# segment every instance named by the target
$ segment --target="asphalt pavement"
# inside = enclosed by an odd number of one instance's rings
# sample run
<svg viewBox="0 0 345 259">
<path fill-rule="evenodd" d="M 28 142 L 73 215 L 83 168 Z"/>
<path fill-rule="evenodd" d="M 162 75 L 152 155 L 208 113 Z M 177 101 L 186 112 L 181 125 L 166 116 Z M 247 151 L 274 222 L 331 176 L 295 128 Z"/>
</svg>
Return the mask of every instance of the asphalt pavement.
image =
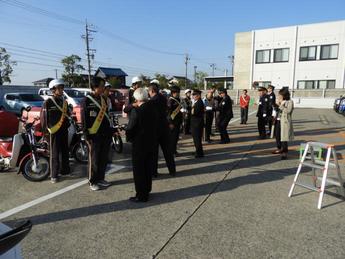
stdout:
<svg viewBox="0 0 345 259">
<path fill-rule="evenodd" d="M 248 125 L 240 125 L 238 120 L 239 112 L 237 107 L 234 120 L 229 126 L 231 144 L 204 143 L 205 158 L 194 159 L 194 147 L 190 136 L 182 136 L 178 150 L 181 155 L 176 158 L 177 170 L 176 178 L 169 176 L 164 160 L 160 158 L 159 171 L 161 176 L 153 181 L 153 189 L 150 202 L 142 204 L 133 204 L 127 199 L 134 194 L 129 143 L 125 145 L 123 154 L 114 154 L 112 167 L 107 178 L 113 185 L 107 189 L 99 192 L 91 192 L 85 181 L 86 166 L 72 162 L 74 176 L 63 180 L 57 184 L 52 184 L 48 181 L 33 183 L 12 172 L 0 173 L 0 221 L 11 226 L 18 220 L 31 219 L 34 224 L 32 231 L 21 243 L 24 258 L 345 258 L 344 238 L 344 200 L 330 192 L 325 195 L 322 210 L 316 209 L 318 194 L 298 187 L 294 196 L 288 199 L 288 193 L 299 162 L 299 144 L 306 141 L 317 141 L 335 144 L 342 173 L 345 179 L 345 129 L 345 117 L 327 109 L 296 109 L 293 118 L 296 138 L 290 145 L 289 160 L 282 161 L 279 156 L 270 154 L 276 147 L 273 139 L 257 140 L 256 116 L 251 114 Z M 304 169 L 301 178 L 310 181 L 310 172 Z M 217 134 L 213 139 L 218 140 Z"/>
</svg>

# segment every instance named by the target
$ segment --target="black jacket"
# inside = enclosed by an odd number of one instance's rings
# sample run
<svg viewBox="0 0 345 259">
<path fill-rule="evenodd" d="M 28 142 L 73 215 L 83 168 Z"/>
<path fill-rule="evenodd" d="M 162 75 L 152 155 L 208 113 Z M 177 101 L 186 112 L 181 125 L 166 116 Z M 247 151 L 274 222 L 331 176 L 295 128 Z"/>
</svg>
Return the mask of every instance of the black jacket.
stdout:
<svg viewBox="0 0 345 259">
<path fill-rule="evenodd" d="M 205 107 L 203 102 L 201 99 L 194 103 L 193 107 L 192 105 L 191 116 L 191 127 L 193 128 L 200 127 L 202 128 L 204 124 L 204 117 Z"/>
<path fill-rule="evenodd" d="M 179 111 L 177 115 L 176 115 L 174 119 L 171 118 L 171 115 L 175 109 L 179 106 L 180 100 L 179 98 L 175 98 L 170 97 L 168 101 L 168 119 L 169 123 L 174 125 L 175 126 L 179 126 L 182 124 L 183 116 L 181 111 Z M 178 101 L 177 103 L 176 100 Z"/>
<path fill-rule="evenodd" d="M 41 126 L 44 132 L 46 132 L 48 128 L 52 127 L 58 123 L 61 117 L 62 113 L 59 108 L 55 105 L 53 101 L 49 98 L 44 103 L 41 112 L 40 118 L 41 122 Z M 60 129 L 59 130 L 67 129 L 68 128 L 70 124 L 68 118 L 65 117 L 64 121 Z M 50 98 L 54 98 L 55 102 L 62 108 L 63 108 L 63 98 L 57 97 L 52 97 Z M 70 113 L 69 109 L 67 113 L 70 117 Z"/>
<path fill-rule="evenodd" d="M 187 114 L 191 115 L 190 114 L 192 109 L 192 101 L 191 99 L 186 97 L 186 98 L 183 99 L 181 103 L 184 109 L 186 109 Z"/>
<path fill-rule="evenodd" d="M 158 130 L 160 133 L 160 129 L 162 129 L 168 127 L 167 112 L 167 101 L 166 97 L 159 93 L 155 95 L 155 96 L 151 98 L 149 102 L 151 102 L 154 106 L 157 111 L 158 115 Z"/>
<path fill-rule="evenodd" d="M 267 95 L 262 95 L 264 96 L 260 97 L 258 106 L 257 117 L 264 117 L 264 114 L 266 114 L 266 117 L 269 110 L 269 99 Z"/>
<path fill-rule="evenodd" d="M 219 103 L 218 107 L 219 113 L 219 118 L 220 120 L 225 119 L 232 119 L 233 117 L 232 101 L 230 97 L 227 95 L 225 95 L 221 100 Z"/>
<path fill-rule="evenodd" d="M 129 116 L 129 120 L 126 131 L 127 140 L 132 142 L 132 152 L 140 154 L 150 152 L 154 152 L 157 144 L 158 113 L 156 108 L 153 102 L 146 102 L 140 106 L 132 108 L 131 112 Z"/>
<path fill-rule="evenodd" d="M 81 114 L 82 126 L 83 132 L 87 135 L 89 135 L 88 130 L 90 128 L 91 128 L 94 122 L 97 117 L 100 110 L 94 102 L 87 97 L 85 97 L 81 104 Z M 110 125 L 109 121 L 106 116 L 104 116 L 100 126 L 96 134 L 99 135 L 106 135 L 111 134 L 112 131 Z M 98 102 L 101 107 L 101 98 L 105 98 L 100 96 L 97 97 L 91 93 L 90 95 Z M 109 117 L 108 110 L 108 109 L 106 109 L 106 113 Z"/>
<path fill-rule="evenodd" d="M 124 110 L 124 112 L 129 114 L 130 113 L 132 108 L 134 107 L 132 105 L 135 101 L 135 99 L 133 95 L 134 95 L 134 89 L 130 89 L 129 92 L 129 96 L 124 108 L 123 112 Z"/>
<path fill-rule="evenodd" d="M 270 116 L 272 115 L 273 108 L 275 107 L 276 101 L 276 97 L 274 92 L 273 92 L 269 94 L 267 94 L 268 102 L 268 111 L 267 111 Z"/>
</svg>

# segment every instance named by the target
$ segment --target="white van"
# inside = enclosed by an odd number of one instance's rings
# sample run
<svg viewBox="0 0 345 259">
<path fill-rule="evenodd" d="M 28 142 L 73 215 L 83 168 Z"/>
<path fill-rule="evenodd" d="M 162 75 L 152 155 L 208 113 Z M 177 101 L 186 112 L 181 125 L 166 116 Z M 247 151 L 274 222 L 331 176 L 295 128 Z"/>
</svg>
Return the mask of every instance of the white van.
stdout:
<svg viewBox="0 0 345 259">
<path fill-rule="evenodd" d="M 74 107 L 79 105 L 82 100 L 87 94 L 91 92 L 91 89 L 87 88 L 64 88 L 64 96 L 69 104 L 70 104 Z M 51 90 L 48 88 L 41 88 L 40 90 L 39 88 L 38 94 L 42 96 L 45 100 L 52 96 Z"/>
</svg>

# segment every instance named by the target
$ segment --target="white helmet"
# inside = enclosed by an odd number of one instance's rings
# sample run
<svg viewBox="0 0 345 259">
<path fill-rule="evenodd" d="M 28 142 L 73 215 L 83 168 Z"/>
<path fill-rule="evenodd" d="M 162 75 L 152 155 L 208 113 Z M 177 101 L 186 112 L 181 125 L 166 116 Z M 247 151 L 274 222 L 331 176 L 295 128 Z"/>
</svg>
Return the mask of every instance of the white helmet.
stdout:
<svg viewBox="0 0 345 259">
<path fill-rule="evenodd" d="M 150 81 L 150 84 L 154 84 L 159 85 L 160 84 L 158 80 L 156 79 L 154 79 Z"/>
<path fill-rule="evenodd" d="M 132 84 L 133 84 L 143 81 L 138 77 L 136 76 L 132 78 Z"/>
<path fill-rule="evenodd" d="M 186 94 L 189 92 L 193 92 L 192 91 L 191 89 L 187 89 L 183 92 Z"/>
<path fill-rule="evenodd" d="M 55 87 L 59 85 L 65 85 L 65 82 L 61 79 L 55 79 L 51 81 L 50 81 L 49 85 L 49 89 L 53 89 Z"/>
<path fill-rule="evenodd" d="M 106 82 L 105 85 L 105 87 L 107 87 L 111 88 L 111 84 L 108 82 Z"/>
</svg>

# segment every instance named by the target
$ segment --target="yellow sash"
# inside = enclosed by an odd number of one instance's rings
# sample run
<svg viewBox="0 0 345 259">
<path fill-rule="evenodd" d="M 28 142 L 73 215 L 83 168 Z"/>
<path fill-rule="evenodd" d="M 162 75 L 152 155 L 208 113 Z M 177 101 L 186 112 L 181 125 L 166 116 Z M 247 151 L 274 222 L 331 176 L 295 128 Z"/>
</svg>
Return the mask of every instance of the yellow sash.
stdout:
<svg viewBox="0 0 345 259">
<path fill-rule="evenodd" d="M 178 103 L 178 105 L 176 109 L 172 112 L 170 116 L 173 121 L 176 116 L 180 111 L 182 107 L 182 106 L 178 101 L 178 100 L 172 97 L 169 98 L 174 100 L 174 101 Z"/>
<path fill-rule="evenodd" d="M 91 134 L 95 134 L 97 133 L 100 126 L 105 116 L 109 119 L 108 115 L 106 113 L 107 109 L 107 105 L 104 99 L 105 98 L 101 98 L 101 107 L 99 104 L 92 96 L 88 95 L 87 97 L 96 104 L 97 107 L 101 109 L 100 110 L 91 128 L 88 129 L 90 135 Z"/>
<path fill-rule="evenodd" d="M 57 132 L 61 127 L 65 119 L 65 117 L 69 117 L 67 115 L 68 104 L 66 100 L 64 100 L 62 109 L 56 102 L 52 97 L 51 99 L 56 107 L 62 112 L 60 120 L 52 127 L 47 129 L 50 134 L 53 134 Z"/>
</svg>

